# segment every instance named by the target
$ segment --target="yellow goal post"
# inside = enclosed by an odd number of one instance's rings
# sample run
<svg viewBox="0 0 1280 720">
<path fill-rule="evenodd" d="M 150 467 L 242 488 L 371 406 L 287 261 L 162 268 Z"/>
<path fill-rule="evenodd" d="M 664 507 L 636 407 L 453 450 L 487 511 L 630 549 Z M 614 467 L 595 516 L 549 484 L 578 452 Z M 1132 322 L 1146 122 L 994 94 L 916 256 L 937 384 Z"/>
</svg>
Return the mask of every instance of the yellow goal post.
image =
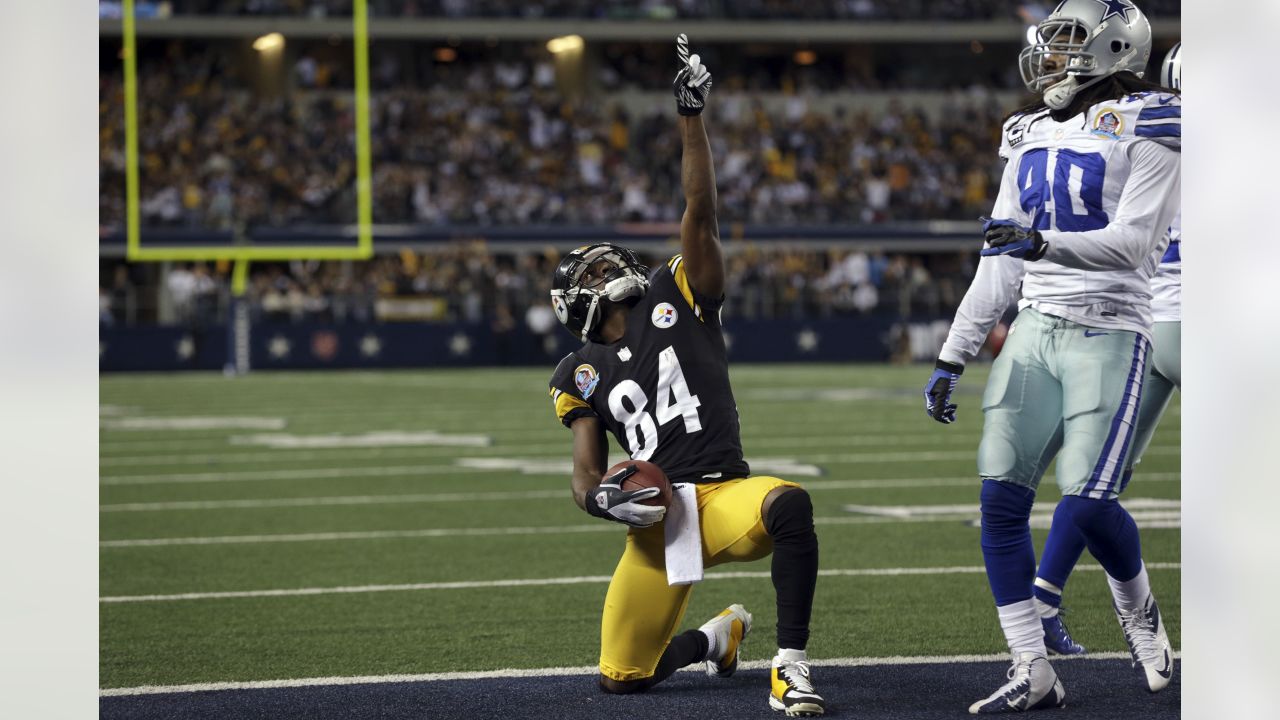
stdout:
<svg viewBox="0 0 1280 720">
<path fill-rule="evenodd" d="M 353 31 L 355 86 L 356 191 L 357 201 L 357 243 L 348 247 L 292 245 L 288 246 L 179 247 L 141 246 L 139 183 L 136 33 L 134 0 L 123 0 L 123 17 L 126 165 L 126 261 L 133 262 L 207 261 L 234 261 L 231 290 L 233 296 L 242 297 L 246 288 L 248 265 L 253 260 L 363 260 L 372 257 L 371 144 L 370 140 L 367 0 L 353 0 Z"/>
</svg>

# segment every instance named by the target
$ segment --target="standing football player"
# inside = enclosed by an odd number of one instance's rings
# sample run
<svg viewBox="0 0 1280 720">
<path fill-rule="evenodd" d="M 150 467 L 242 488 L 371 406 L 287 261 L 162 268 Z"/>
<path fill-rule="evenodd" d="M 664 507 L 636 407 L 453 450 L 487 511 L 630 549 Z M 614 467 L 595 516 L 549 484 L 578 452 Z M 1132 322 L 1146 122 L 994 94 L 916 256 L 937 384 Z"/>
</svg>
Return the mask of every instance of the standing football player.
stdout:
<svg viewBox="0 0 1280 720">
<path fill-rule="evenodd" d="M 1019 55 L 1023 80 L 1040 100 L 1013 113 L 1003 125 L 1000 155 L 1007 162 L 992 218 L 983 225 L 986 248 L 924 393 L 927 412 L 940 423 L 954 422 L 957 408 L 950 398 L 967 361 L 973 358 L 1021 283 L 1020 312 L 991 371 L 982 403 L 985 419 L 978 455 L 982 516 L 981 547 L 1000 622 L 1013 657 L 1008 682 L 968 709 L 975 714 L 1031 710 L 1064 705 L 1065 691 L 1048 660 L 1042 624 L 1032 599 L 1036 562 L 1028 520 L 1039 481 L 1055 455 L 1061 498 L 1054 521 L 1075 525 L 1106 572 L 1120 625 L 1146 688 L 1155 693 L 1169 684 L 1173 656 L 1143 562 L 1137 526 L 1117 500 L 1131 447 L 1152 334 L 1150 283 L 1180 201 L 1180 98 L 1141 78 L 1151 52 L 1151 25 L 1128 0 L 1065 0 L 1038 26 L 1036 41 Z"/>
<path fill-rule="evenodd" d="M 663 520 L 666 508 L 641 502 L 659 494 L 657 487 L 625 492 L 621 487 L 626 471 L 607 478 L 607 429 L 633 459 L 657 463 L 672 482 L 694 484 L 704 565 L 751 561 L 773 553 L 771 571 L 777 599 L 777 653 L 773 660 L 769 705 L 790 715 L 821 715 L 825 701 L 814 690 L 805 652 L 818 567 L 818 546 L 810 497 L 797 484 L 774 477 L 753 476 L 743 458 L 738 414 L 730 383 L 719 313 L 724 297 L 726 272 L 718 233 L 715 178 L 709 142 L 701 115 L 713 81 L 698 55 L 689 55 L 684 34 L 676 42 L 680 69 L 673 84 L 683 145 L 682 183 L 687 205 L 681 223 L 681 252 L 650 272 L 630 249 L 602 242 L 568 252 L 555 270 L 551 300 L 558 319 L 585 344 L 560 361 L 549 386 L 558 419 L 573 432 L 573 494 L 576 504 L 593 516 L 629 525 L 626 545 L 607 592 L 601 625 L 600 688 L 614 694 L 647 690 L 685 665 L 705 661 L 708 674 L 726 677 L 736 671 L 741 644 L 752 628 L 752 616 L 741 604 L 733 604 L 699 628 L 677 634 L 692 586 L 668 583 Z"/>
<path fill-rule="evenodd" d="M 1139 464 L 1175 388 L 1180 389 L 1181 290 L 1180 211 L 1169 229 L 1169 241 L 1151 283 L 1152 293 L 1153 336 L 1151 360 L 1148 365 L 1136 422 L 1137 426 L 1129 462 L 1120 482 L 1120 492 L 1125 489 L 1135 466 Z M 1085 653 L 1085 648 L 1073 640 L 1061 618 L 1062 595 L 1066 582 L 1085 547 L 1085 538 L 1067 518 L 1058 523 L 1056 517 L 1047 538 L 1034 586 L 1035 604 L 1044 628 L 1046 646 L 1051 653 L 1068 655 Z M 1180 42 L 1167 53 L 1162 66 L 1161 82 L 1165 87 L 1180 91 Z M 1180 105 L 1165 112 L 1169 132 L 1181 132 L 1174 123 L 1180 122 Z"/>
</svg>

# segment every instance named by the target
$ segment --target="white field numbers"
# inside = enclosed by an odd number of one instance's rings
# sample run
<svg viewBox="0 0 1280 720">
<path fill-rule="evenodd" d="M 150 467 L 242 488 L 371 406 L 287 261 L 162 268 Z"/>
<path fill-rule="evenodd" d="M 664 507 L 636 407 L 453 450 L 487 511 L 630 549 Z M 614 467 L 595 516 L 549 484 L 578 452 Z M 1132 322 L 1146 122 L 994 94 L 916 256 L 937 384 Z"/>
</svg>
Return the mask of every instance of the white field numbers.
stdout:
<svg viewBox="0 0 1280 720">
<path fill-rule="evenodd" d="M 621 382 L 611 391 L 608 399 L 610 410 L 616 419 L 624 425 L 624 434 L 633 460 L 649 460 L 656 450 L 658 441 L 658 427 L 682 417 L 686 433 L 690 434 L 701 431 L 702 427 L 697 410 L 700 405 L 699 397 L 690 394 L 674 348 L 669 346 L 659 356 L 657 395 L 653 415 L 645 410 L 650 400 L 638 383 L 629 379 Z"/>
</svg>

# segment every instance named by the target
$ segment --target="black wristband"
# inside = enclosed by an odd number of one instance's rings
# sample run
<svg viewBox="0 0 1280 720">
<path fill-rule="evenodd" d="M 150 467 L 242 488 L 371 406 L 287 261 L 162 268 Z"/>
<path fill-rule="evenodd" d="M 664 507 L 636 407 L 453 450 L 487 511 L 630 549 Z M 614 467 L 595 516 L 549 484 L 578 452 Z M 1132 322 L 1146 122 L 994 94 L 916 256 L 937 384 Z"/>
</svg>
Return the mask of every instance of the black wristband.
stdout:
<svg viewBox="0 0 1280 720">
<path fill-rule="evenodd" d="M 947 362 L 940 359 L 936 361 L 935 366 L 937 368 L 956 375 L 961 375 L 964 369 L 963 365 Z"/>
<path fill-rule="evenodd" d="M 678 113 L 683 116 L 699 116 L 704 108 L 687 108 L 678 104 L 677 105 Z"/>
<path fill-rule="evenodd" d="M 1033 231 L 1032 236 L 1034 244 L 1034 249 L 1024 258 L 1029 261 L 1037 261 L 1043 258 L 1047 251 L 1048 243 L 1043 238 L 1039 231 Z"/>
</svg>

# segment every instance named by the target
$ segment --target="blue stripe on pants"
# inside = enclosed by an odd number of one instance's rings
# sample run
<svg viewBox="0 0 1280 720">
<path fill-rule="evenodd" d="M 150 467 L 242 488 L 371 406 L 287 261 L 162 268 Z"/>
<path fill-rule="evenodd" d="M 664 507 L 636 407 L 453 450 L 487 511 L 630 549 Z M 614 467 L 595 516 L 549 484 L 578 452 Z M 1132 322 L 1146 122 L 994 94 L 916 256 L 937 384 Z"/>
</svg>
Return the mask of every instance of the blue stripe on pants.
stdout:
<svg viewBox="0 0 1280 720">
<path fill-rule="evenodd" d="M 1086 497 L 1102 498 L 1115 484 L 1123 469 L 1124 460 L 1134 433 L 1137 408 L 1139 404 L 1145 367 L 1147 344 L 1145 338 L 1138 336 L 1135 341 L 1134 353 L 1120 406 L 1115 414 L 1103 449 L 1082 495 Z M 1120 444 L 1120 451 L 1113 463 L 1109 461 L 1118 440 Z"/>
</svg>

